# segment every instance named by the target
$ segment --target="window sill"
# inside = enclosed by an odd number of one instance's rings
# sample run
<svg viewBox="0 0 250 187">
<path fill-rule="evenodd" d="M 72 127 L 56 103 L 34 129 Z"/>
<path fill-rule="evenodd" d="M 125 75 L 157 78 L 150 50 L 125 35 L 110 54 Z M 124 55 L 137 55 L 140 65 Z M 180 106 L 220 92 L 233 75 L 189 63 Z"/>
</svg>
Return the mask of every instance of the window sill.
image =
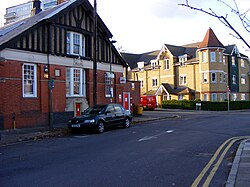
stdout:
<svg viewBox="0 0 250 187">
<path fill-rule="evenodd" d="M 23 96 L 24 99 L 38 99 L 38 97 L 36 96 Z"/>
<path fill-rule="evenodd" d="M 66 95 L 67 98 L 86 98 L 86 96 L 85 96 L 81 95 L 83 96 L 76 95 L 70 96 L 71 95 Z"/>
</svg>

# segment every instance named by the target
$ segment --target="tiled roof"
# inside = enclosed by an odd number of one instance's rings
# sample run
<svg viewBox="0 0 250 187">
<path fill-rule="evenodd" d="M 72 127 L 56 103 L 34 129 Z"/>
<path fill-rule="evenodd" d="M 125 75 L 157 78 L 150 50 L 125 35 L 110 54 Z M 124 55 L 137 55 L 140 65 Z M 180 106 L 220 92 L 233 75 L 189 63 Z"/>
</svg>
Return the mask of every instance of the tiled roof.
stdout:
<svg viewBox="0 0 250 187">
<path fill-rule="evenodd" d="M 199 46 L 199 48 L 215 47 L 222 47 L 222 48 L 224 47 L 222 43 L 220 42 L 211 28 L 209 28 L 203 40 Z"/>
<path fill-rule="evenodd" d="M 230 54 L 230 56 L 232 52 L 235 46 L 236 45 L 227 45 L 229 46 L 225 46 L 225 49 L 224 54 Z"/>
<path fill-rule="evenodd" d="M 147 92 L 142 95 L 151 96 L 156 94 L 156 90 L 151 90 Z"/>
<path fill-rule="evenodd" d="M 121 54 L 122 56 L 131 69 L 133 69 L 137 67 L 137 63 L 140 56 L 139 54 L 122 53 Z"/>
<path fill-rule="evenodd" d="M 0 28 L 0 45 L 9 41 L 15 37 L 19 35 L 30 28 L 42 21 L 46 18 L 49 18 L 49 14 L 51 16 L 55 15 L 55 12 L 58 12 L 58 9 L 65 8 L 75 2 L 75 0 L 74 0 L 67 3 L 63 3 L 56 6 L 50 9 L 40 12 L 40 13 L 33 16 L 17 22 L 12 23 L 14 24 L 9 24 L 5 26 Z"/>
<path fill-rule="evenodd" d="M 91 9 L 93 9 L 92 5 L 88 1 L 82 0 L 71 0 L 60 4 L 52 8 L 42 11 L 39 13 L 33 16 L 17 22 L 12 23 L 14 24 L 9 24 L 3 27 L 0 27 L 0 45 L 1 45 L 9 41 L 24 32 L 32 27 L 37 24 L 43 21 L 53 19 L 53 17 L 59 14 L 64 11 L 68 11 L 65 9 L 69 8 L 69 9 L 75 5 L 78 5 L 82 3 L 87 3 L 86 6 L 87 6 Z M 112 38 L 112 34 L 107 27 L 100 17 L 97 14 L 98 19 L 98 23 L 104 28 L 107 33 L 108 37 Z"/>
<path fill-rule="evenodd" d="M 122 53 L 121 54 L 122 56 L 129 65 L 131 69 L 133 69 L 137 67 L 137 62 L 145 62 L 145 64 L 148 64 L 151 60 L 156 59 L 156 58 L 160 51 L 158 50 L 154 51 L 140 54 Z"/>
<path fill-rule="evenodd" d="M 186 55 L 186 54 L 190 57 L 195 57 L 196 55 L 197 46 L 200 42 L 198 43 L 189 44 L 182 46 L 178 46 L 167 44 L 165 44 L 165 47 L 167 47 L 167 49 L 171 52 L 173 56 L 177 57 L 179 56 Z"/>
<path fill-rule="evenodd" d="M 172 54 L 173 55 L 177 57 L 185 54 L 185 52 L 186 48 L 181 46 L 177 46 L 168 44 L 165 44 L 165 45 L 167 48 Z"/>
<path fill-rule="evenodd" d="M 163 83 L 162 86 L 164 86 L 165 89 L 171 94 L 177 95 L 180 94 L 187 94 L 194 93 L 194 91 L 187 87 L 183 86 L 178 87 L 173 89 L 174 86 L 170 84 L 166 83 Z"/>
</svg>

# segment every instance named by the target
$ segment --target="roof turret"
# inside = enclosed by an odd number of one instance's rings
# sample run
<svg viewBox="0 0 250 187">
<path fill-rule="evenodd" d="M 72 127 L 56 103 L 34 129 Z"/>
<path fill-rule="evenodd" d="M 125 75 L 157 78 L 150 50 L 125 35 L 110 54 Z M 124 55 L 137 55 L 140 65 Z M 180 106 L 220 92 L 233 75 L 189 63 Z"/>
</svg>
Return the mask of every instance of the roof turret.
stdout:
<svg viewBox="0 0 250 187">
<path fill-rule="evenodd" d="M 224 48 L 223 44 L 220 42 L 211 28 L 209 28 L 202 42 L 200 43 L 199 48 L 217 47 L 221 47 Z"/>
</svg>

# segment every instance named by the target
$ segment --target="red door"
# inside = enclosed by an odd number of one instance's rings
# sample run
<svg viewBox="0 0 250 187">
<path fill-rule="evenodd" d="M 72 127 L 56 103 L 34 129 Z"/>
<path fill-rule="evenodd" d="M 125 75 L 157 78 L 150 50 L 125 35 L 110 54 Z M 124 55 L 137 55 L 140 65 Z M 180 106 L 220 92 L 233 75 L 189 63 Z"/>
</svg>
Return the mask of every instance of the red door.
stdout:
<svg viewBox="0 0 250 187">
<path fill-rule="evenodd" d="M 124 92 L 123 95 L 123 105 L 125 109 L 130 110 L 130 93 L 128 92 Z"/>
<path fill-rule="evenodd" d="M 76 103 L 76 116 L 80 116 L 81 114 L 81 103 Z"/>
</svg>

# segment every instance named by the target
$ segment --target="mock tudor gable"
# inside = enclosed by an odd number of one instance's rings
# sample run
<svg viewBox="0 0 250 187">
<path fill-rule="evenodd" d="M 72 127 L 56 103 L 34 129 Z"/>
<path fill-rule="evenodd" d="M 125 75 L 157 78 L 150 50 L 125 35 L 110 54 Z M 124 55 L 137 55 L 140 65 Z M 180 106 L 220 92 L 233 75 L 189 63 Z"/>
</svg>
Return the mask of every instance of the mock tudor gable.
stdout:
<svg viewBox="0 0 250 187">
<path fill-rule="evenodd" d="M 40 12 L 32 17 L 4 26 L 0 30 L 0 129 L 23 127 L 61 123 L 65 123 L 70 118 L 75 115 L 80 115 L 82 111 L 93 104 L 93 45 L 94 41 L 93 37 L 94 27 L 93 19 L 94 9 L 90 3 L 86 0 L 72 0 L 60 4 L 50 9 Z M 139 83 L 135 82 L 127 82 L 126 85 L 120 83 L 120 78 L 126 76 L 126 72 L 127 64 L 111 42 L 112 34 L 97 14 L 97 31 L 96 50 L 97 72 L 96 76 L 97 84 L 97 104 L 102 104 L 113 102 L 124 104 L 123 94 L 130 95 L 128 102 L 138 104 L 140 94 Z M 131 106 L 126 103 L 126 106 Z"/>
</svg>

